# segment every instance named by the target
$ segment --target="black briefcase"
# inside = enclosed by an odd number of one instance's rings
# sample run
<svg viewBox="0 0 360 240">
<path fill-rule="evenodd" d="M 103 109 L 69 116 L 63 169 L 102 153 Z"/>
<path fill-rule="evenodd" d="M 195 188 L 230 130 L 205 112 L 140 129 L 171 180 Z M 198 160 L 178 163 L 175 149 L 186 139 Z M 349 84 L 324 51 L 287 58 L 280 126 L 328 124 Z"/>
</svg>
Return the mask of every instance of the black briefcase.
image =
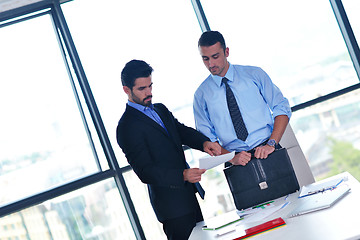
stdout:
<svg viewBox="0 0 360 240">
<path fill-rule="evenodd" d="M 238 210 L 244 209 L 281 197 L 299 190 L 299 185 L 294 170 L 287 152 L 286 148 L 282 148 L 277 150 L 276 150 L 265 159 L 257 159 L 253 157 L 249 163 L 245 166 L 235 165 L 230 166 L 224 169 L 224 173 L 233 196 L 235 205 Z"/>
</svg>

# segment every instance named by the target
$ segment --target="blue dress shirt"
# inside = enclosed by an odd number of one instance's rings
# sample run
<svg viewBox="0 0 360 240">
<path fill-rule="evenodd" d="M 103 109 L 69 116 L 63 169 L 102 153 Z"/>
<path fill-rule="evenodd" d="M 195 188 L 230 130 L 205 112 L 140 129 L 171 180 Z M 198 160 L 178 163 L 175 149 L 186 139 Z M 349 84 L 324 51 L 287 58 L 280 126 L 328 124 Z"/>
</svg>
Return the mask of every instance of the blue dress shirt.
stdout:
<svg viewBox="0 0 360 240">
<path fill-rule="evenodd" d="M 209 75 L 199 87 L 195 93 L 193 106 L 196 128 L 213 141 L 219 141 L 224 148 L 229 151 L 247 151 L 257 146 L 267 140 L 270 136 L 273 130 L 274 118 L 279 115 L 287 115 L 290 120 L 291 114 L 291 109 L 288 101 L 283 95 L 278 87 L 274 85 L 269 76 L 259 67 L 236 65 L 231 64 L 225 76 L 229 80 L 228 83 L 234 94 L 249 134 L 246 140 L 243 141 L 237 138 L 227 106 L 225 91 L 225 86 L 222 82 L 222 77 L 213 75 Z"/>
<path fill-rule="evenodd" d="M 134 103 L 130 101 L 128 101 L 128 105 L 138 110 L 143 113 L 156 122 L 160 125 L 167 131 L 165 126 L 161 119 L 154 109 L 152 103 L 149 107 L 141 105 L 141 104 Z"/>
</svg>

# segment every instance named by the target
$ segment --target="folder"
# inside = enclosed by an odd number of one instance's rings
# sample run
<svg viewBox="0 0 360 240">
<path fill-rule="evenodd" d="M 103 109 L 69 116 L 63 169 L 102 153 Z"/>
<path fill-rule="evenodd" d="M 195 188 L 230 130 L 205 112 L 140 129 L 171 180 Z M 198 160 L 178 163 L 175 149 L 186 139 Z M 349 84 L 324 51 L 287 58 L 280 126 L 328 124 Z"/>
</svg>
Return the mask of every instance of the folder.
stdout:
<svg viewBox="0 0 360 240">
<path fill-rule="evenodd" d="M 246 234 L 240 237 L 234 239 L 234 240 L 238 240 L 247 238 L 264 232 L 278 228 L 286 225 L 285 221 L 280 217 L 278 218 L 277 218 L 259 225 L 246 229 L 245 232 Z"/>
</svg>

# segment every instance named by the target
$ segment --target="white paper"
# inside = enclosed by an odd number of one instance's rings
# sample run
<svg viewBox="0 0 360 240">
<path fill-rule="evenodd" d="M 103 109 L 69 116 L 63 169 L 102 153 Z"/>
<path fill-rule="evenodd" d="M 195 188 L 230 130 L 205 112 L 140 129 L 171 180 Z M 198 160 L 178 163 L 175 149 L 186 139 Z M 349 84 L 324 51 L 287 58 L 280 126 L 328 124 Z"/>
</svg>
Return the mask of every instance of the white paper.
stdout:
<svg viewBox="0 0 360 240">
<path fill-rule="evenodd" d="M 199 159 L 199 168 L 201 169 L 205 169 L 207 170 L 217 166 L 230 160 L 234 157 L 235 153 L 235 151 L 233 151 L 233 152 L 217 156 L 210 156 L 204 157 Z"/>
<path fill-rule="evenodd" d="M 241 219 L 239 215 L 238 215 L 236 211 L 230 211 L 232 212 L 228 212 L 205 220 L 206 226 L 208 228 L 217 228 L 225 226 L 238 221 Z"/>
<path fill-rule="evenodd" d="M 269 206 L 264 209 L 260 208 L 256 208 L 259 210 L 256 213 L 249 216 L 245 216 L 245 219 L 239 224 L 254 222 L 262 221 L 264 219 L 268 217 L 279 210 L 285 207 L 288 203 L 284 203 L 284 204 L 276 206 L 275 205 L 271 205 Z"/>
</svg>

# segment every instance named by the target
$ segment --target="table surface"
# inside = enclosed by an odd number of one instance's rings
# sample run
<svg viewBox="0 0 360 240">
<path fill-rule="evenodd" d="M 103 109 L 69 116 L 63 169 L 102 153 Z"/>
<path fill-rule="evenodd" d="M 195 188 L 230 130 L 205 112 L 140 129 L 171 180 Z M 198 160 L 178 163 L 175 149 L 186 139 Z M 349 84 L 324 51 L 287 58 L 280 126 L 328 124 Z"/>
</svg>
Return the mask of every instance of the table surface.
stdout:
<svg viewBox="0 0 360 240">
<path fill-rule="evenodd" d="M 347 184 L 351 189 L 349 193 L 334 205 L 329 208 L 295 217 L 289 218 L 288 214 L 297 206 L 299 191 L 288 196 L 289 204 L 285 207 L 262 219 L 261 222 L 241 224 L 241 221 L 221 229 L 222 230 L 202 230 L 202 226 L 206 225 L 206 220 L 198 223 L 191 233 L 190 240 L 225 240 L 237 238 L 241 229 L 245 229 L 279 217 L 282 217 L 287 224 L 283 227 L 265 232 L 252 237 L 251 240 L 282 239 L 316 240 L 320 239 L 335 240 L 343 239 L 350 240 L 360 239 L 360 182 L 347 172 L 340 174 L 318 182 L 317 183 L 323 182 L 337 178 L 346 177 L 348 180 L 341 184 Z M 221 231 L 226 231 L 226 229 L 235 231 L 219 236 L 216 235 Z M 274 203 L 283 204 L 281 198 Z"/>
</svg>

